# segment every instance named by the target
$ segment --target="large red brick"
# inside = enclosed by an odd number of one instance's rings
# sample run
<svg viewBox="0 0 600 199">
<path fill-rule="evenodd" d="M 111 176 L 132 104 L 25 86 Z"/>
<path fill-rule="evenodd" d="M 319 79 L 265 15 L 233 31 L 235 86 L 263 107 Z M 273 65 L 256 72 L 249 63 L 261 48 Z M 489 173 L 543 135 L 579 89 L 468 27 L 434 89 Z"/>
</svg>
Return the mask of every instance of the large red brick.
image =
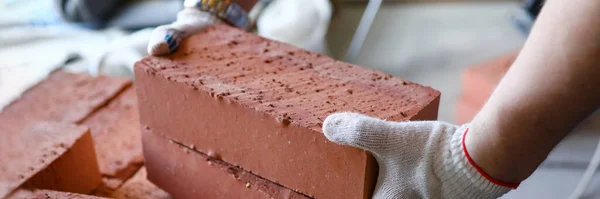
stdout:
<svg viewBox="0 0 600 199">
<path fill-rule="evenodd" d="M 28 126 L 21 126 L 22 123 L 9 118 L 0 120 L 0 161 L 0 198 L 3 198 L 19 187 L 46 189 L 80 193 L 89 193 L 100 184 L 101 178 L 97 164 L 91 136 L 87 128 L 70 124 L 39 122 L 28 122 Z"/>
<path fill-rule="evenodd" d="M 309 198 L 292 190 L 245 171 L 240 168 L 204 154 L 181 144 L 164 138 L 155 133 L 150 130 L 143 130 L 144 151 L 148 161 L 153 162 L 147 166 L 149 179 L 158 183 L 157 185 L 172 193 L 173 197 L 182 199 L 189 198 L 200 198 L 223 199 L 238 198 L 259 199 L 305 199 Z"/>
<path fill-rule="evenodd" d="M 388 120 L 399 121 L 411 119 L 436 119 L 440 92 L 378 71 L 342 62 L 281 43 L 268 40 L 237 29 L 222 25 L 209 28 L 183 41 L 177 52 L 167 57 L 148 57 L 137 63 L 135 68 L 141 124 L 155 133 L 194 148 L 203 153 L 218 156 L 224 161 L 304 194 L 320 198 L 369 198 L 375 184 L 377 167 L 374 158 L 365 151 L 351 147 L 338 145 L 328 141 L 321 133 L 322 120 L 331 113 L 346 111 L 357 112 Z M 147 160 L 158 151 L 150 149 L 158 146 L 144 146 L 146 162 L 151 177 L 155 164 L 168 164 L 157 159 Z M 157 185 L 162 185 L 161 181 L 175 181 L 173 176 L 166 175 L 152 179 Z"/>
<path fill-rule="evenodd" d="M 122 184 L 125 180 L 134 175 L 137 170 L 143 165 L 143 160 L 137 103 L 136 97 L 135 88 L 129 87 L 106 105 L 83 121 L 83 124 L 90 127 L 97 155 L 100 170 L 104 178 L 104 185 L 98 189 L 98 195 L 108 195 Z"/>
</svg>

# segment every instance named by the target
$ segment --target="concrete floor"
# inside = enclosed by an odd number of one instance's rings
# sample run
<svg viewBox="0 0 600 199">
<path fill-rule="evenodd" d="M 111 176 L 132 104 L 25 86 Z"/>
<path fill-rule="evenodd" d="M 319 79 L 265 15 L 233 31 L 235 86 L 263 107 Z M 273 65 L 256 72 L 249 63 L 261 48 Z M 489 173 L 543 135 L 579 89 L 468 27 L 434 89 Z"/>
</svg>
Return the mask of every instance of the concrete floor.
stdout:
<svg viewBox="0 0 600 199">
<path fill-rule="evenodd" d="M 519 6 L 518 2 L 409 3 L 385 2 L 374 22 L 359 56 L 355 63 L 385 71 L 399 77 L 432 87 L 442 92 L 439 116 L 440 121 L 455 122 L 455 107 L 460 90 L 460 75 L 463 70 L 472 65 L 520 48 L 524 44 L 525 36 L 519 32 L 511 22 L 510 17 Z M 578 182 L 584 171 L 598 141 L 600 129 L 600 125 L 591 125 L 565 141 L 555 150 L 538 170 L 515 191 L 511 192 L 502 198 L 567 198 Z M 342 3 L 337 6 L 328 37 L 328 43 L 332 55 L 338 59 L 343 58 L 352 36 L 365 7 L 364 3 Z M 589 190 L 600 188 L 600 177 L 596 177 Z M 591 191 L 586 198 L 600 198 L 600 193 Z"/>
</svg>

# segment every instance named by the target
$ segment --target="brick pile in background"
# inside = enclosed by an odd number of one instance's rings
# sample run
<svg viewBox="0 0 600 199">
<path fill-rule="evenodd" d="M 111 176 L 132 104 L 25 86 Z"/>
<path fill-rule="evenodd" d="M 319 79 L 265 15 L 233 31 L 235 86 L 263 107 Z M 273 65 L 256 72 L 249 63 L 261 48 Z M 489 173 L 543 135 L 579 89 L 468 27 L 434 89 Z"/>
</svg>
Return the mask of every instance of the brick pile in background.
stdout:
<svg viewBox="0 0 600 199">
<path fill-rule="evenodd" d="M 456 120 L 458 124 L 462 124 L 470 122 L 483 106 L 494 90 L 504 75 L 508 70 L 518 55 L 518 51 L 514 51 L 479 64 L 473 66 L 469 68 L 462 74 L 461 91 L 456 109 Z"/>
<path fill-rule="evenodd" d="M 2 171 L 10 171 L 19 166 L 23 171 L 19 175 L 8 172 L 0 172 L 0 198 L 19 188 L 12 198 L 37 198 L 41 196 L 47 196 L 51 198 L 94 198 L 89 195 L 120 198 L 153 198 L 144 196 L 136 197 L 136 186 L 130 185 L 128 189 L 133 194 L 124 194 L 121 190 L 119 197 L 113 196 L 116 190 L 120 187 L 143 166 L 143 162 L 136 96 L 130 80 L 122 78 L 114 78 L 102 76 L 94 77 L 83 74 L 74 74 L 59 70 L 52 73 L 49 77 L 25 92 L 22 97 L 5 108 L 0 114 L 0 133 L 2 137 L 15 137 L 21 143 L 33 146 L 26 148 L 14 148 L 10 153 L 5 150 L 1 153 L 3 160 L 0 164 Z M 139 189 L 148 189 L 146 185 Z M 157 191 L 161 189 L 149 186 Z"/>
</svg>

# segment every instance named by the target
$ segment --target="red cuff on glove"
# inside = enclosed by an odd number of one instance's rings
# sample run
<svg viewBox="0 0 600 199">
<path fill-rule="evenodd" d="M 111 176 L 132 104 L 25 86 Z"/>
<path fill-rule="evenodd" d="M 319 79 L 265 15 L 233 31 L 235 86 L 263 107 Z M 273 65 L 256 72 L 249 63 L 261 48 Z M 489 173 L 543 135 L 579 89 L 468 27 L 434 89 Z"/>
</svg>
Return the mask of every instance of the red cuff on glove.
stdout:
<svg viewBox="0 0 600 199">
<path fill-rule="evenodd" d="M 493 178 L 482 170 L 473 160 L 469 154 L 466 147 L 465 143 L 465 139 L 467 134 L 469 130 L 469 128 L 467 128 L 464 133 L 463 137 L 462 138 L 462 147 L 466 157 L 469 163 L 484 177 L 489 181 L 497 185 L 515 189 L 519 186 L 519 183 L 506 183 Z"/>
</svg>

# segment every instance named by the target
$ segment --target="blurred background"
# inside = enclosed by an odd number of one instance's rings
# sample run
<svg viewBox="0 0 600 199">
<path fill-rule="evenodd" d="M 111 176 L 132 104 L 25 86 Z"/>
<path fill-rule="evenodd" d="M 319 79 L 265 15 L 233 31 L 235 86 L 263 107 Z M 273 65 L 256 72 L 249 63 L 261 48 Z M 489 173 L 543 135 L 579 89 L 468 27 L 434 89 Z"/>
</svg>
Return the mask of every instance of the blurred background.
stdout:
<svg viewBox="0 0 600 199">
<path fill-rule="evenodd" d="M 481 92 L 490 92 L 511 63 L 510 58 L 501 58 L 516 54 L 525 41 L 530 27 L 541 6 L 541 1 L 498 0 L 494 1 L 414 0 L 370 0 L 277 0 L 267 5 L 263 11 L 272 13 L 262 19 L 258 16 L 257 26 L 252 30 L 260 35 L 285 42 L 356 64 L 381 70 L 399 77 L 441 90 L 442 94 L 439 112 L 439 120 L 455 123 L 466 123 L 479 109 L 477 102 L 471 102 L 463 91 L 482 84 L 491 84 L 491 88 Z M 0 0 L 0 89 L 2 95 L 19 92 L 17 87 L 28 76 L 36 71 L 46 71 L 61 67 L 74 72 L 85 72 L 93 75 L 132 76 L 131 69 L 133 63 L 146 55 L 146 43 L 153 27 L 172 22 L 183 5 L 179 0 L 145 1 L 99 0 L 95 1 L 41 0 Z M 577 184 L 590 160 L 599 136 L 600 124 L 588 122 L 559 146 L 531 178 L 525 181 L 519 189 L 508 194 L 505 198 L 567 198 Z M 600 193 L 592 188 L 600 188 L 600 178 L 595 178 L 586 195 L 590 198 L 600 198 Z M 312 19 L 310 15 L 318 15 L 318 20 L 298 29 L 294 25 Z M 310 34 L 306 31 L 322 29 L 326 31 L 304 38 L 293 34 Z M 477 81 L 468 81 L 465 75 L 472 75 Z M 466 109 L 473 113 L 464 115 Z M 274 31 L 283 29 L 289 32 Z"/>
<path fill-rule="evenodd" d="M 254 29 L 259 34 L 325 54 L 337 59 L 382 70 L 396 76 L 438 89 L 443 93 L 440 109 L 439 120 L 451 122 L 458 122 L 455 118 L 455 106 L 460 87 L 460 74 L 468 67 L 519 49 L 526 39 L 526 32 L 516 24 L 514 18 L 520 15 L 526 3 L 522 1 L 464 1 L 430 0 L 400 1 L 334 0 L 327 5 L 304 6 L 298 9 L 326 10 L 328 18 L 316 23 L 315 27 L 325 24 L 325 35 L 315 35 L 322 38 L 297 40 L 295 35 L 285 35 L 270 28 L 286 21 L 301 23 L 312 12 L 295 13 L 290 16 L 280 13 L 273 14 L 287 20 L 262 19 L 264 32 L 259 28 Z M 121 76 L 131 74 L 127 67 L 146 54 L 145 45 L 152 27 L 174 21 L 177 13 L 183 6 L 180 0 L 147 0 L 143 1 L 121 0 L 87 1 L 79 0 L 0 0 L 0 54 L 4 65 L 23 65 L 28 62 L 59 62 L 71 57 L 70 70 Z M 292 5 L 272 5 L 278 10 L 297 11 L 290 7 L 303 1 L 280 0 Z M 302 29 L 278 25 L 292 32 L 308 33 L 313 27 Z M 327 0 L 309 0 L 302 3 L 311 2 L 327 2 Z M 372 9 L 366 12 L 370 1 Z M 359 27 L 362 18 L 364 24 Z"/>
</svg>

